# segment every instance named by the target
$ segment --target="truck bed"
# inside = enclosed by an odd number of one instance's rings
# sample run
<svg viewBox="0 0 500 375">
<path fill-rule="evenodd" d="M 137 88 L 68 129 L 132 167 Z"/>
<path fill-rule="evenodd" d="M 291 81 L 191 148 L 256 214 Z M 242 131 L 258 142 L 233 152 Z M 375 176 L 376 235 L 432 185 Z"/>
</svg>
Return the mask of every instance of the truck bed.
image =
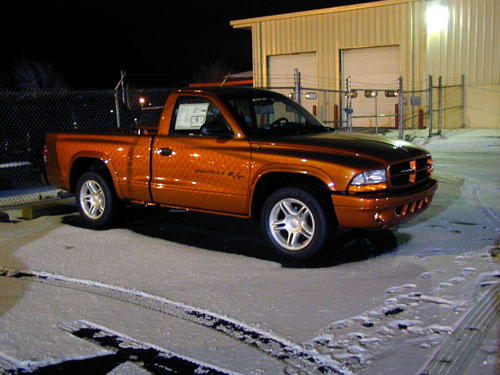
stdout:
<svg viewBox="0 0 500 375">
<path fill-rule="evenodd" d="M 47 148 L 57 151 L 48 154 L 46 169 L 52 185 L 71 191 L 75 189 L 76 177 L 82 170 L 92 168 L 86 163 L 92 163 L 99 160 L 107 166 L 109 174 L 120 197 L 124 199 L 129 199 L 149 201 L 151 199 L 149 191 L 151 150 L 152 141 L 157 132 L 157 128 L 151 127 L 141 127 L 137 128 L 124 128 L 69 132 L 61 133 L 47 133 Z"/>
</svg>

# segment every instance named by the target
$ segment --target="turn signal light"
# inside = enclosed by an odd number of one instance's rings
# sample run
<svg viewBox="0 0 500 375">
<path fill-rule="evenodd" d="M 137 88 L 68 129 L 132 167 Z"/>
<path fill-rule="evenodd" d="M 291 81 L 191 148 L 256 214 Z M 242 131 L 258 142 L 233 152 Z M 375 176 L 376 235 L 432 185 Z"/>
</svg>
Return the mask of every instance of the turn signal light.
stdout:
<svg viewBox="0 0 500 375">
<path fill-rule="evenodd" d="M 379 191 L 387 189 L 387 183 L 383 182 L 385 183 L 374 184 L 362 185 L 349 185 L 348 190 L 348 192 L 355 193 L 372 192 Z"/>
</svg>

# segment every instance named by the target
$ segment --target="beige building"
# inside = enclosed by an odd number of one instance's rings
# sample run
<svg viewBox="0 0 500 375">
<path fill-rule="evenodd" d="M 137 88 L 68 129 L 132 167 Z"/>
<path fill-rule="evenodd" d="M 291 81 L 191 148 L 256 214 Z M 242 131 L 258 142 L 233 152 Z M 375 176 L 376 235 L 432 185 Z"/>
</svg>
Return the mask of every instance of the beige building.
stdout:
<svg viewBox="0 0 500 375">
<path fill-rule="evenodd" d="M 387 0 L 361 4 L 232 21 L 233 28 L 250 30 L 252 35 L 254 87 L 284 87 L 283 92 L 292 94 L 295 83 L 295 69 L 300 72 L 301 102 L 323 120 L 332 123 L 338 116 L 345 121 L 344 109 L 347 105 L 345 92 L 348 79 L 357 96 L 352 98 L 353 126 L 394 126 L 397 97 L 391 96 L 391 90 L 398 89 L 399 77 L 403 78 L 405 105 L 405 128 L 416 128 L 420 119 L 426 128 L 429 123 L 430 100 L 432 103 L 434 128 L 440 120 L 443 128 L 470 127 L 500 127 L 500 0 Z M 441 76 L 441 118 L 439 118 L 440 90 L 436 88 L 429 90 L 431 75 L 433 87 L 437 87 Z"/>
</svg>

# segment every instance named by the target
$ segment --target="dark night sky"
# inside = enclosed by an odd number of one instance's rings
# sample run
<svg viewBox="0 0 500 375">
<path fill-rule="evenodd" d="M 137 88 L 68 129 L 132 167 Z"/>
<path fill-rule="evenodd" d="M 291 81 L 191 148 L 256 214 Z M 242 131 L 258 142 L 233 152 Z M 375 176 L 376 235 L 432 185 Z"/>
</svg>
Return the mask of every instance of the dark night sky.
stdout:
<svg viewBox="0 0 500 375">
<path fill-rule="evenodd" d="M 2 54 L 0 69 L 4 74 L 12 69 L 13 64 L 21 59 L 49 62 L 53 64 L 72 88 L 113 88 L 117 82 L 122 69 L 126 71 L 128 82 L 136 85 L 159 86 L 182 86 L 189 83 L 191 76 L 201 65 L 216 60 L 221 60 L 232 66 L 234 71 L 251 70 L 251 31 L 234 29 L 228 24 L 232 20 L 366 2 L 366 0 L 309 0 L 305 1 L 259 0 L 219 0 L 205 1 L 183 0 L 174 2 L 166 1 L 123 1 L 89 0 L 83 1 L 63 0 L 28 1 L 22 0 L 4 0 L 0 6 L 3 20 L 0 25 Z M 4 22 L 9 18 L 13 19 L 14 23 Z"/>
</svg>

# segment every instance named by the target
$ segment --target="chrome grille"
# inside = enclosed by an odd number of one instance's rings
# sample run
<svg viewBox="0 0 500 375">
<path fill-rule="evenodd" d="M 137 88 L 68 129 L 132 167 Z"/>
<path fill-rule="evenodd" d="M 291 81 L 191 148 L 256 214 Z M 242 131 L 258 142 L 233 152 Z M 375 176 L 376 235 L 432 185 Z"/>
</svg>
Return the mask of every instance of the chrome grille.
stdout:
<svg viewBox="0 0 500 375">
<path fill-rule="evenodd" d="M 393 188 L 402 188 L 412 186 L 426 180 L 431 176 L 432 170 L 432 162 L 430 156 L 425 156 L 420 158 L 409 160 L 391 165 L 389 169 L 390 183 Z"/>
</svg>

